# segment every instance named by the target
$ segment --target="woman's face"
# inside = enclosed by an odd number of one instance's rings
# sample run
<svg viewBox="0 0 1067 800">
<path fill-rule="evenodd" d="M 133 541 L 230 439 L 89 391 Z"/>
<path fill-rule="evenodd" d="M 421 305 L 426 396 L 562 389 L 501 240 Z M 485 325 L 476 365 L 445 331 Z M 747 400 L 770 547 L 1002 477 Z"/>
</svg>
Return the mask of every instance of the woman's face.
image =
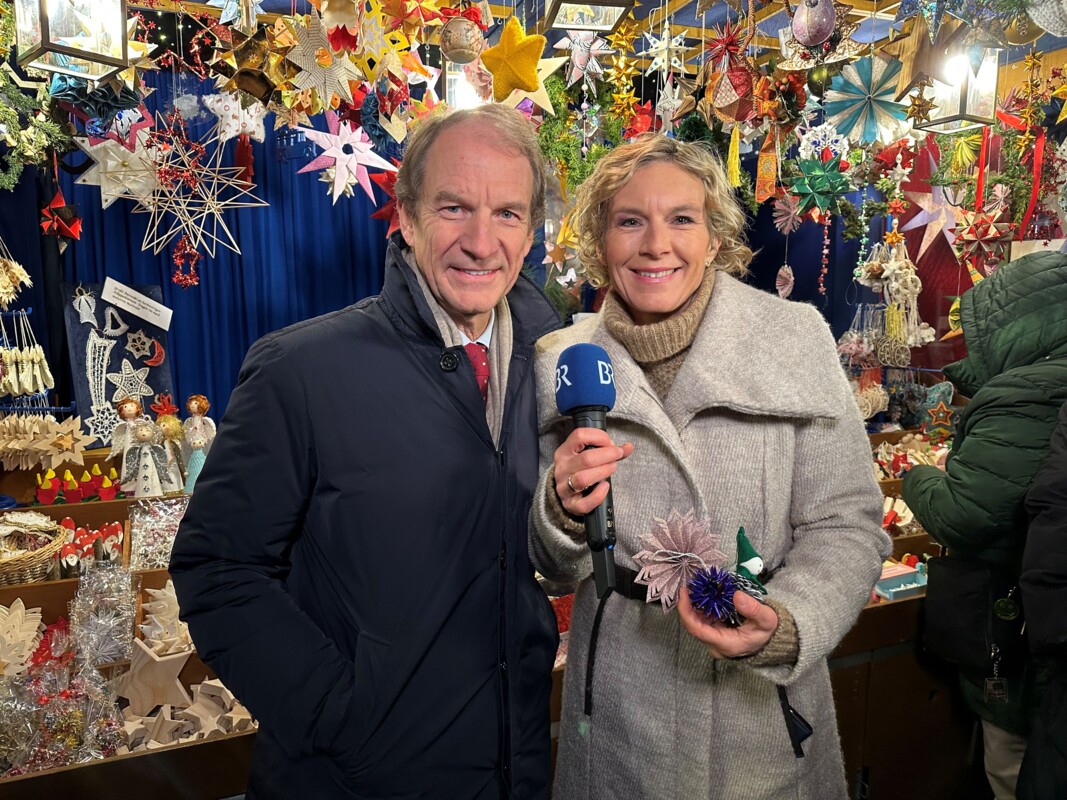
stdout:
<svg viewBox="0 0 1067 800">
<path fill-rule="evenodd" d="M 642 166 L 616 194 L 610 205 L 603 246 L 603 258 L 607 266 L 612 286 L 625 303 L 637 324 L 647 324 L 665 319 L 684 307 L 702 281 L 706 261 L 718 251 L 718 243 L 709 235 L 704 218 L 704 188 L 700 181 L 671 162 L 657 161 Z"/>
</svg>

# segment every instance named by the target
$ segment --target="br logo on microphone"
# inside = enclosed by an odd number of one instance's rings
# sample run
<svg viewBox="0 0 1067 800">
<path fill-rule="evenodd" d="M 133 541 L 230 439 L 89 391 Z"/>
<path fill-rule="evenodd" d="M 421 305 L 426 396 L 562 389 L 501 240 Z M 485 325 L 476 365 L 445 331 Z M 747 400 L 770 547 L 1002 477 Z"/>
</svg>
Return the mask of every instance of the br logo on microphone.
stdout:
<svg viewBox="0 0 1067 800">
<path fill-rule="evenodd" d="M 613 367 L 611 363 L 597 360 L 599 382 L 604 385 L 614 385 Z"/>
<path fill-rule="evenodd" d="M 616 393 L 613 367 L 609 354 L 602 348 L 588 342 L 567 347 L 559 356 L 555 373 L 555 392 L 557 404 L 561 414 L 568 415 L 576 408 L 601 408 L 608 411 L 615 405 Z"/>
<path fill-rule="evenodd" d="M 556 382 L 555 391 L 558 392 L 564 384 L 569 387 L 573 385 L 567 376 L 569 369 L 569 364 L 558 364 L 556 371 Z"/>
</svg>

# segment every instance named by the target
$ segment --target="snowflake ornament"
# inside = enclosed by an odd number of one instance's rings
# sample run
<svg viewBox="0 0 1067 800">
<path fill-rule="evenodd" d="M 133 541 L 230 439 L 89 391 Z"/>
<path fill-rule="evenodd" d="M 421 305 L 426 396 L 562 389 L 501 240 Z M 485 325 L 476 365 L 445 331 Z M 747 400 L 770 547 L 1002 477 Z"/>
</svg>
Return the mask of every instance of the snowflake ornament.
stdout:
<svg viewBox="0 0 1067 800">
<path fill-rule="evenodd" d="M 145 334 L 144 329 L 128 334 L 125 349 L 137 358 L 144 358 L 151 354 L 154 339 Z"/>
<path fill-rule="evenodd" d="M 832 124 L 824 123 L 807 129 L 801 137 L 799 145 L 799 159 L 822 158 L 824 153 L 828 151 L 831 157 L 838 156 L 846 157 L 851 147 L 848 137 L 838 132 Z"/>
</svg>

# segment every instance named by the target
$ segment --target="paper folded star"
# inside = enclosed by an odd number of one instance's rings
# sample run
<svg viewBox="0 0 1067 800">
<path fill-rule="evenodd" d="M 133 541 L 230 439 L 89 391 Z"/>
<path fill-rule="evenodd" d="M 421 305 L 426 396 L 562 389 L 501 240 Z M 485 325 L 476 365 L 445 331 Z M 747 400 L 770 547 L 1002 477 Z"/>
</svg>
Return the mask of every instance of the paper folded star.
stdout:
<svg viewBox="0 0 1067 800">
<path fill-rule="evenodd" d="M 396 172 L 378 172 L 371 175 L 370 179 L 387 195 L 388 199 L 381 207 L 371 214 L 371 218 L 387 220 L 389 224 L 386 234 L 386 239 L 390 238 L 400 227 L 400 223 L 395 191 L 395 185 L 398 177 Z M 394 161 L 395 165 L 399 167 L 400 162 Z"/>
<path fill-rule="evenodd" d="M 513 16 L 508 18 L 498 44 L 485 50 L 481 55 L 482 64 L 493 76 L 493 97 L 496 102 L 503 102 L 516 89 L 528 92 L 536 92 L 538 88 L 537 66 L 546 44 L 546 37 L 539 35 L 527 35 L 518 19 Z"/>
<path fill-rule="evenodd" d="M 604 70 L 597 58 L 614 54 L 615 51 L 608 47 L 608 42 L 593 31 L 567 31 L 567 35 L 556 43 L 555 50 L 570 50 L 570 68 L 568 78 L 568 86 L 583 81 L 588 90 L 595 93 L 596 80 L 603 75 Z"/>
<path fill-rule="evenodd" d="M 42 220 L 40 224 L 42 229 L 45 234 L 74 239 L 80 239 L 82 221 L 78 213 L 78 205 L 67 205 L 61 189 L 57 189 L 55 196 L 41 212 Z"/>
<path fill-rule="evenodd" d="M 971 212 L 965 211 L 961 213 L 961 221 L 952 231 L 955 235 L 954 245 L 958 258 L 972 260 L 999 259 L 1008 243 L 1012 238 L 1016 225 L 1010 222 L 996 222 L 997 215 L 984 212 Z"/>
<path fill-rule="evenodd" d="M 851 187 L 848 177 L 841 172 L 841 154 L 825 162 L 818 158 L 799 159 L 796 166 L 800 169 L 800 174 L 791 179 L 790 191 L 799 198 L 801 210 L 805 212 L 816 208 L 821 212 L 827 212 L 836 198 L 846 193 Z"/>
<path fill-rule="evenodd" d="M 684 30 L 678 34 L 671 37 L 669 27 L 664 19 L 663 34 L 660 38 L 648 32 L 644 34 L 649 44 L 648 48 L 636 55 L 650 59 L 650 64 L 645 73 L 647 75 L 660 70 L 685 74 L 687 70 L 685 63 L 685 38 L 688 31 Z"/>
<path fill-rule="evenodd" d="M 531 92 L 516 90 L 504 101 L 505 106 L 516 107 L 525 99 L 529 99 L 548 114 L 555 115 L 555 111 L 543 82 L 554 72 L 570 60 L 565 56 L 553 58 L 544 58 L 539 61 L 537 69 L 538 86 L 536 91 Z"/>
<path fill-rule="evenodd" d="M 353 98 L 349 81 L 360 82 L 363 77 L 359 69 L 344 53 L 336 54 L 331 50 L 322 18 L 315 12 L 307 16 L 307 25 L 291 23 L 290 30 L 297 43 L 285 58 L 301 69 L 292 79 L 292 84 L 299 89 L 314 89 L 327 107 L 335 95 L 351 103 Z"/>
<path fill-rule="evenodd" d="M 329 133 L 310 128 L 299 128 L 307 138 L 325 151 L 297 172 L 302 173 L 331 167 L 335 169 L 333 188 L 333 203 L 343 194 L 349 178 L 354 178 L 373 202 L 374 198 L 368 167 L 394 172 L 398 168 L 374 153 L 372 143 L 361 127 L 354 129 L 347 123 L 342 123 L 334 112 L 327 111 L 326 116 Z"/>
<path fill-rule="evenodd" d="M 99 186 L 101 193 L 101 208 L 106 209 L 119 197 L 128 196 L 142 204 L 151 195 L 157 184 L 155 160 L 155 150 L 148 144 L 149 134 L 143 129 L 137 137 L 141 146 L 138 153 L 130 152 L 121 144 L 112 139 L 97 140 L 96 145 L 76 137 L 75 144 L 85 152 L 95 163 L 76 180 L 78 184 Z"/>
</svg>

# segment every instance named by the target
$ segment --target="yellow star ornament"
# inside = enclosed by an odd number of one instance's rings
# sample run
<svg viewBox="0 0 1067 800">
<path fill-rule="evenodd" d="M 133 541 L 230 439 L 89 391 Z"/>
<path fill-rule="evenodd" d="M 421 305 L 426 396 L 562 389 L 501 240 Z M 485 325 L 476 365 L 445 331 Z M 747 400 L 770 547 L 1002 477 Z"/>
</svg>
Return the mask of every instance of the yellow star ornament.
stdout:
<svg viewBox="0 0 1067 800">
<path fill-rule="evenodd" d="M 546 44 L 546 37 L 539 35 L 527 35 L 516 17 L 512 16 L 507 21 L 498 44 L 485 50 L 481 55 L 482 64 L 493 75 L 493 97 L 496 102 L 503 102 L 516 89 L 527 92 L 537 92 L 539 83 L 537 67 Z"/>
</svg>

